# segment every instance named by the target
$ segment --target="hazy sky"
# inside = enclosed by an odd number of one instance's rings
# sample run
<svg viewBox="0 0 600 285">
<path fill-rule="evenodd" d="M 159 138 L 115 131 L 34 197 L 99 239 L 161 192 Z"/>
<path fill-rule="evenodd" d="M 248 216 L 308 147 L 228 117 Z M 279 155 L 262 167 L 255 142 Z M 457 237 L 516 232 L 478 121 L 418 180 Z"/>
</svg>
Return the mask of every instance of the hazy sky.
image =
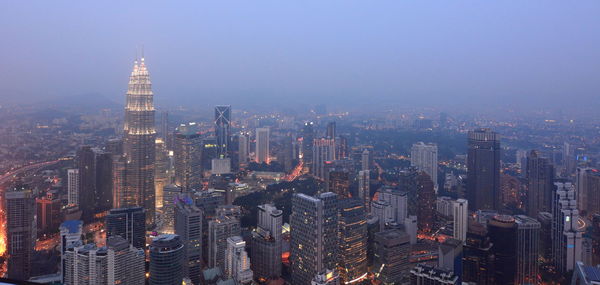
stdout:
<svg viewBox="0 0 600 285">
<path fill-rule="evenodd" d="M 468 107 L 483 105 L 540 103 L 557 106 L 564 103 L 600 106 L 600 1 L 348 1 L 55 1 L 0 1 L 0 101 L 30 102 L 67 96 L 90 96 L 97 94 L 122 103 L 137 46 L 143 46 L 154 86 L 155 100 L 158 106 L 231 104 L 235 105 L 309 102 L 377 104 L 395 103 L 410 105 L 456 106 L 469 103 Z"/>
</svg>

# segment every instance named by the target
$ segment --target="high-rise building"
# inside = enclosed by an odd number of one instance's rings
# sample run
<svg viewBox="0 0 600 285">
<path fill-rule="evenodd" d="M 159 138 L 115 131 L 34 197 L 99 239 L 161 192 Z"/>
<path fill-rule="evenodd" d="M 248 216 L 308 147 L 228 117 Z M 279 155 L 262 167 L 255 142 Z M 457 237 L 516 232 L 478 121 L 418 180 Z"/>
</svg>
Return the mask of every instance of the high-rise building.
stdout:
<svg viewBox="0 0 600 285">
<path fill-rule="evenodd" d="M 240 165 L 245 165 L 248 161 L 250 149 L 249 139 L 248 134 L 244 133 L 241 133 L 237 135 L 238 141 L 238 161 Z"/>
<path fill-rule="evenodd" d="M 290 257 L 291 269 L 291 283 L 295 285 L 309 284 L 317 274 L 324 272 L 326 270 L 335 270 L 338 265 L 338 222 L 337 195 L 330 192 L 326 192 L 314 197 L 303 194 L 294 194 L 292 201 L 292 213 L 290 218 L 291 230 L 291 253 Z"/>
<path fill-rule="evenodd" d="M 145 248 L 145 240 L 146 226 L 144 222 L 145 220 L 145 210 L 141 207 L 134 207 L 130 208 L 111 209 L 106 217 L 106 222 L 107 238 L 114 236 L 119 236 L 125 239 L 136 248 Z"/>
<path fill-rule="evenodd" d="M 175 204 L 175 217 L 174 226 L 176 235 L 179 235 L 184 246 L 184 264 L 183 269 L 184 275 L 192 280 L 193 284 L 200 284 L 202 275 L 202 211 L 193 204 L 182 203 Z"/>
<path fill-rule="evenodd" d="M 365 206 L 366 212 L 370 212 L 370 202 L 371 198 L 370 189 L 370 171 L 368 170 L 362 170 L 358 172 L 358 198 L 363 202 Z"/>
<path fill-rule="evenodd" d="M 169 234 L 174 233 L 175 209 L 177 203 L 179 199 L 183 194 L 181 187 L 173 184 L 163 187 L 163 203 L 162 212 L 160 216 L 161 222 L 160 232 L 162 233 Z"/>
<path fill-rule="evenodd" d="M 170 165 L 170 160 L 166 146 L 165 142 L 162 138 L 158 138 L 155 143 L 155 148 L 156 152 L 155 159 L 155 200 L 156 208 L 161 209 L 163 205 L 163 188 L 170 183 L 170 175 L 169 171 Z"/>
<path fill-rule="evenodd" d="M 251 284 L 253 279 L 253 273 L 250 267 L 250 259 L 245 249 L 246 244 L 244 240 L 239 236 L 234 236 L 227 238 L 227 247 L 225 255 L 225 276 L 233 279 L 238 284 Z"/>
<path fill-rule="evenodd" d="M 438 249 L 438 267 L 442 269 L 448 270 L 458 277 L 458 281 L 460 285 L 463 268 L 462 266 L 463 250 L 463 241 L 451 238 L 448 238 L 439 244 Z"/>
<path fill-rule="evenodd" d="M 52 191 L 48 191 L 44 197 L 40 198 L 36 198 L 37 220 L 37 232 L 42 233 L 52 232 L 57 229 L 62 221 L 61 208 L 62 204 L 60 199 L 58 199 L 58 193 L 54 190 Z"/>
<path fill-rule="evenodd" d="M 181 284 L 184 276 L 184 245 L 179 236 L 172 234 L 166 234 L 155 237 L 149 247 L 149 255 L 150 259 L 149 272 L 149 285 L 177 285 Z"/>
<path fill-rule="evenodd" d="M 269 128 L 257 128 L 255 135 L 256 139 L 255 160 L 258 163 L 270 163 L 270 154 L 269 150 L 270 130 Z"/>
<path fill-rule="evenodd" d="M 547 158 L 541 157 L 537 151 L 533 150 L 529 154 L 527 158 L 526 179 L 527 177 L 527 214 L 531 217 L 536 217 L 541 212 L 547 212 L 551 211 L 552 203 L 552 195 L 554 187 L 554 167 Z"/>
<path fill-rule="evenodd" d="M 495 270 L 494 279 L 497 284 L 513 284 L 516 277 L 517 247 L 517 243 L 515 238 L 517 235 L 517 229 L 514 217 L 506 215 L 497 215 L 487 222 L 489 236 L 492 244 L 492 249 L 495 259 Z"/>
<path fill-rule="evenodd" d="M 516 240 L 516 251 L 517 255 L 516 270 L 516 274 L 514 284 L 539 284 L 538 278 L 539 270 L 538 259 L 540 251 L 540 232 L 541 226 L 540 222 L 533 218 L 523 215 L 518 215 L 513 218 L 515 218 L 517 231 Z"/>
<path fill-rule="evenodd" d="M 469 200 L 469 206 L 471 210 L 486 209 L 498 209 L 500 200 L 500 135 L 488 129 L 477 129 L 468 132 L 467 177 L 468 175 L 467 186 L 467 200 Z"/>
<path fill-rule="evenodd" d="M 204 168 L 202 164 L 202 138 L 200 134 L 196 132 L 196 129 L 191 127 L 178 128 L 175 137 L 174 153 L 175 183 L 181 187 L 186 193 L 193 189 L 199 189 L 201 186 L 202 173 Z"/>
<path fill-rule="evenodd" d="M 458 199 L 453 202 L 453 238 L 465 242 L 466 240 L 468 228 L 468 201 L 465 199 Z"/>
<path fill-rule="evenodd" d="M 170 138 L 171 132 L 170 134 L 169 121 L 169 112 L 167 111 L 162 111 L 160 114 L 160 120 L 161 118 L 160 127 L 160 136 L 165 144 L 166 144 L 166 148 L 170 150 L 171 149 Z"/>
<path fill-rule="evenodd" d="M 230 126 L 231 122 L 231 107 L 232 106 L 228 105 L 215 106 L 215 117 L 214 121 L 215 127 L 215 134 L 217 141 L 217 152 L 218 158 L 222 158 L 229 157 L 231 136 Z"/>
<path fill-rule="evenodd" d="M 438 268 L 424 264 L 418 264 L 416 267 L 410 270 L 410 285 L 447 285 L 460 284 L 459 277 L 449 270 Z"/>
<path fill-rule="evenodd" d="M 313 285 L 340 285 L 340 278 L 338 272 L 334 270 L 329 270 L 329 269 L 315 275 L 313 279 L 310 284 Z"/>
<path fill-rule="evenodd" d="M 80 169 L 77 168 L 73 169 L 68 169 L 67 174 L 67 179 L 68 199 L 68 204 L 71 205 L 79 205 L 79 170 Z"/>
<path fill-rule="evenodd" d="M 422 142 L 414 143 L 411 149 L 411 166 L 416 167 L 420 171 L 427 173 L 431 178 L 434 184 L 434 187 L 437 193 L 438 185 L 438 150 L 437 145 L 432 143 L 426 144 Z"/>
<path fill-rule="evenodd" d="M 80 243 L 68 245 L 65 255 L 65 274 L 63 277 L 63 283 L 66 285 L 93 284 L 100 284 L 102 285 L 115 284 L 114 281 L 109 284 L 109 272 L 114 274 L 114 264 L 109 266 L 108 255 L 108 249 L 105 247 L 98 248 L 95 244 L 90 244 L 82 245 Z"/>
<path fill-rule="evenodd" d="M 76 151 L 76 164 L 78 168 L 79 178 L 79 195 L 78 193 L 79 200 L 77 204 L 82 211 L 82 219 L 85 221 L 90 221 L 95 213 L 94 199 L 96 195 L 96 163 L 94 150 L 89 146 L 83 146 Z"/>
<path fill-rule="evenodd" d="M 341 200 L 339 204 L 339 249 L 339 262 L 338 271 L 343 282 L 347 283 L 354 283 L 366 278 L 367 274 L 367 228 L 366 215 L 364 205 L 360 200 L 351 198 Z"/>
<path fill-rule="evenodd" d="M 370 170 L 372 165 L 372 161 L 373 161 L 371 152 L 367 149 L 364 149 L 361 155 L 361 170 Z"/>
<path fill-rule="evenodd" d="M 113 158 L 112 172 L 113 171 L 112 177 L 113 187 L 113 208 L 120 208 L 127 207 L 128 203 L 129 203 L 127 198 L 126 200 L 126 196 L 129 195 L 128 190 L 126 183 L 126 169 L 127 163 L 126 158 L 121 155 L 115 155 Z"/>
<path fill-rule="evenodd" d="M 389 201 L 383 200 L 378 200 L 371 201 L 371 215 L 377 218 L 379 225 L 379 230 L 384 230 L 386 225 L 387 224 L 395 221 L 394 217 L 395 215 L 395 209 L 393 209 Z"/>
<path fill-rule="evenodd" d="M 417 187 L 418 185 L 417 198 L 419 207 L 417 209 L 417 216 L 418 228 L 420 232 L 425 232 L 427 233 L 432 231 L 434 224 L 435 206 L 436 196 L 434 188 L 433 182 L 428 174 L 422 171 L 417 178 Z"/>
<path fill-rule="evenodd" d="M 384 284 L 404 284 L 408 282 L 408 277 L 410 270 L 410 263 L 409 259 L 410 251 L 410 238 L 406 232 L 398 229 L 392 229 L 375 233 L 374 244 L 374 264 L 373 269 L 376 279 L 380 281 Z"/>
<path fill-rule="evenodd" d="M 596 169 L 588 168 L 577 168 L 576 173 L 576 189 L 578 205 L 578 210 L 585 211 L 590 215 L 596 214 L 600 214 L 600 171 Z"/>
<path fill-rule="evenodd" d="M 327 124 L 326 138 L 335 139 L 337 136 L 336 127 L 336 123 L 337 122 L 333 121 Z"/>
<path fill-rule="evenodd" d="M 347 198 L 352 196 L 350 192 L 350 179 L 351 179 L 349 171 L 345 169 L 341 168 L 335 168 L 331 162 L 326 163 L 325 171 L 324 176 L 326 189 L 324 190 L 327 192 L 331 192 L 337 194 L 341 198 Z M 315 163 L 319 160 L 315 159 Z M 315 168 L 318 169 L 318 167 Z"/>
<path fill-rule="evenodd" d="M 59 228 L 60 234 L 60 242 L 61 264 L 61 275 L 63 279 L 65 276 L 66 266 L 66 256 L 65 254 L 68 247 L 71 247 L 75 244 L 81 244 L 82 240 L 83 230 L 83 222 L 79 220 L 70 220 L 62 223 Z M 64 283 L 64 278 L 62 282 Z"/>
<path fill-rule="evenodd" d="M 581 260 L 582 252 L 582 239 L 583 229 L 579 222 L 579 211 L 577 207 L 575 188 L 571 183 L 567 183 L 555 182 L 556 189 L 553 199 L 553 205 L 552 214 L 553 218 L 552 229 L 552 252 L 554 264 L 557 271 L 563 273 L 574 269 L 576 261 Z"/>
<path fill-rule="evenodd" d="M 474 222 L 469 224 L 466 241 L 463 248 L 463 263 L 462 282 L 470 282 L 478 284 L 490 285 L 495 284 L 494 281 L 494 255 L 492 251 L 492 245 L 488 236 L 487 227 L 479 223 Z"/>
<path fill-rule="evenodd" d="M 313 122 L 305 122 L 302 132 L 302 160 L 304 164 L 304 167 L 308 168 L 312 174 L 313 162 L 313 147 L 314 135 Z"/>
<path fill-rule="evenodd" d="M 408 215 L 408 209 L 407 204 L 408 200 L 407 193 L 391 187 L 383 186 L 378 191 L 378 200 L 388 202 L 392 210 L 392 214 L 391 219 L 397 223 L 402 224 Z"/>
<path fill-rule="evenodd" d="M 154 166 L 155 160 L 155 111 L 153 101 L 153 94 L 149 74 L 143 57 L 139 62 L 135 62 L 129 81 L 125 111 L 124 136 L 124 141 L 123 148 L 126 161 L 125 193 L 122 197 L 124 207 L 139 206 L 144 208 L 146 212 L 146 224 L 150 225 L 154 225 L 155 208 Z"/>
<path fill-rule="evenodd" d="M 325 179 L 327 174 L 326 171 L 326 163 L 335 160 L 335 139 L 319 138 L 321 139 L 314 139 L 313 144 L 312 156 L 313 162 L 313 174 L 321 179 Z"/>
<path fill-rule="evenodd" d="M 129 242 L 120 236 L 107 238 L 108 258 L 108 284 L 137 285 L 144 285 L 146 280 L 145 275 L 145 254 L 143 249 L 133 247 Z"/>
<path fill-rule="evenodd" d="M 281 268 L 282 240 L 281 236 L 282 228 L 282 220 L 283 212 L 269 204 L 258 206 L 258 221 L 256 231 L 252 231 L 252 238 L 251 247 L 253 259 L 252 264 L 252 269 L 256 278 L 264 280 L 273 279 L 278 279 L 281 275 Z"/>
<path fill-rule="evenodd" d="M 35 220 L 35 201 L 33 191 L 24 185 L 17 185 L 5 192 L 4 199 L 5 203 L 4 207 L 6 216 L 6 232 L 8 260 L 7 276 L 12 279 L 19 280 L 26 280 L 30 278 L 32 273 L 32 259 L 37 236 Z"/>
<path fill-rule="evenodd" d="M 232 216 L 219 216 L 208 222 L 208 267 L 211 268 L 217 267 L 224 271 L 225 268 L 225 252 L 227 248 L 227 238 L 241 235 L 240 221 Z"/>
<path fill-rule="evenodd" d="M 576 264 L 571 281 L 570 285 L 600 285 L 600 265 L 594 266 L 587 266 L 582 262 L 578 261 Z"/>
</svg>

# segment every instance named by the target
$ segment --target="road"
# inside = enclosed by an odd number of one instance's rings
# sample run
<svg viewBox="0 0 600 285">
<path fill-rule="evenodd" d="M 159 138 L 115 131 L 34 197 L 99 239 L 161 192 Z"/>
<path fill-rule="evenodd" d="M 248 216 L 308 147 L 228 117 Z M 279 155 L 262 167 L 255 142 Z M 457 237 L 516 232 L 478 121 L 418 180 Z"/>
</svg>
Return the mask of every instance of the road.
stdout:
<svg viewBox="0 0 600 285">
<path fill-rule="evenodd" d="M 9 172 L 1 176 L 0 177 L 0 185 L 1 185 L 9 181 L 17 175 L 21 174 L 28 171 L 33 170 L 37 168 L 39 169 L 40 168 L 52 165 L 57 163 L 61 160 L 56 160 L 52 161 L 49 161 L 36 163 L 25 166 Z"/>
</svg>

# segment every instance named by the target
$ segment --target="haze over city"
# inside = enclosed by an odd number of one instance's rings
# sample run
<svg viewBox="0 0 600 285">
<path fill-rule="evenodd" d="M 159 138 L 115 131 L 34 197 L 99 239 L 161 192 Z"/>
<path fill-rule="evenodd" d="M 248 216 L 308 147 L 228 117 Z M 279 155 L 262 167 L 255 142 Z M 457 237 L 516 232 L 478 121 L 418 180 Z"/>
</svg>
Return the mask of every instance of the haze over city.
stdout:
<svg viewBox="0 0 600 285">
<path fill-rule="evenodd" d="M 242 106 L 281 106 L 283 101 L 306 105 L 306 101 L 331 104 L 350 110 L 367 101 L 372 109 L 389 105 L 465 109 L 506 107 L 519 108 L 596 108 L 600 85 L 597 74 L 600 63 L 600 38 L 595 35 L 600 24 L 599 1 L 579 1 L 572 3 L 553 1 L 497 1 L 487 2 L 465 1 L 440 2 L 414 1 L 305 1 L 298 3 L 283 1 L 266 1 L 258 4 L 245 1 L 178 1 L 171 3 L 156 1 L 99 2 L 89 3 L 66 1 L 39 2 L 7 1 L 0 4 L 0 31 L 2 38 L 0 49 L 0 98 L 3 102 L 20 103 L 44 102 L 64 98 L 98 96 L 122 104 L 125 80 L 133 60 L 143 49 L 151 67 L 158 107 L 199 106 L 233 101 Z"/>
</svg>

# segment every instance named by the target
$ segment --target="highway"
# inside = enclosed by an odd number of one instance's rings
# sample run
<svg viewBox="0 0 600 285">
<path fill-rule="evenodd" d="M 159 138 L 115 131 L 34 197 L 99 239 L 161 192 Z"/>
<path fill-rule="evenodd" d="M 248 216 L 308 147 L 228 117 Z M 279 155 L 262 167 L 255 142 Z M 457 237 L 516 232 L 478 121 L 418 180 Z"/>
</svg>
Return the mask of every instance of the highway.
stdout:
<svg viewBox="0 0 600 285">
<path fill-rule="evenodd" d="M 25 166 L 9 172 L 1 176 L 0 177 L 0 185 L 1 185 L 9 181 L 10 181 L 10 179 L 15 177 L 15 176 L 31 170 L 37 169 L 55 164 L 59 162 L 61 160 L 55 160 L 53 161 L 49 161 L 36 163 Z"/>
</svg>

